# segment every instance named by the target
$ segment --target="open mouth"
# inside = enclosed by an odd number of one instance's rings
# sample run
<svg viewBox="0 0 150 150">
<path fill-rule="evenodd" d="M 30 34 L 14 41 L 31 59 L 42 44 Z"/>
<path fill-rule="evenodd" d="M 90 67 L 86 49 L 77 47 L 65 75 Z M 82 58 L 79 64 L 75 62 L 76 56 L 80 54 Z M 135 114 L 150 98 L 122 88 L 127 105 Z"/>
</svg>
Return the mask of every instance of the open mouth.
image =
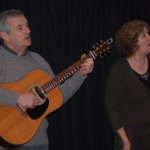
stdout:
<svg viewBox="0 0 150 150">
<path fill-rule="evenodd" d="M 31 39 L 29 35 L 28 37 L 25 37 L 25 39 Z"/>
</svg>

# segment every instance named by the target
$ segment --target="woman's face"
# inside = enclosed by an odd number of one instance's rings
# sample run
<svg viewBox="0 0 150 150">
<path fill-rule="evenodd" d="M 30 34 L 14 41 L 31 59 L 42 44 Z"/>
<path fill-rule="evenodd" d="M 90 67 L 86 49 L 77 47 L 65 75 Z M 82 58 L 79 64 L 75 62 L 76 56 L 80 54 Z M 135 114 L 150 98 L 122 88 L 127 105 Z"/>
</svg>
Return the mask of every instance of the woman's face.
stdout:
<svg viewBox="0 0 150 150">
<path fill-rule="evenodd" d="M 137 52 L 139 52 L 144 55 L 148 55 L 146 54 L 150 53 L 150 31 L 148 31 L 148 30 L 145 26 L 142 32 L 141 32 L 138 38 L 138 41 L 137 46 L 138 44 Z"/>
</svg>

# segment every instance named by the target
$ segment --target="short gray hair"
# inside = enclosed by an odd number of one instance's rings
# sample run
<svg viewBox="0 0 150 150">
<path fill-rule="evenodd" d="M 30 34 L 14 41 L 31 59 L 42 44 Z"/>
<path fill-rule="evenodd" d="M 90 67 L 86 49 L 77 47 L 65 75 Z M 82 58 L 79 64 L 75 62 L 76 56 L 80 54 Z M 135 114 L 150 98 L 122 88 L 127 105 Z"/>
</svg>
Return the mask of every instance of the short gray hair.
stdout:
<svg viewBox="0 0 150 150">
<path fill-rule="evenodd" d="M 4 32 L 9 33 L 10 31 L 10 27 L 7 21 L 7 18 L 11 17 L 20 16 L 24 16 L 23 12 L 19 10 L 13 9 L 9 9 L 11 10 L 2 11 L 4 12 L 0 13 L 0 32 Z"/>
</svg>

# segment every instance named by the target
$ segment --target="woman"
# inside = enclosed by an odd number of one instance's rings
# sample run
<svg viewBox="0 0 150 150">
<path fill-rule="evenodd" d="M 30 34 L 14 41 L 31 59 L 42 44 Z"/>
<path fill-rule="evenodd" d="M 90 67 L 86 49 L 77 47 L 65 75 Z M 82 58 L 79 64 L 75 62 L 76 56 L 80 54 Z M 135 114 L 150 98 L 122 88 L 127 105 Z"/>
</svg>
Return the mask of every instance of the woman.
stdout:
<svg viewBox="0 0 150 150">
<path fill-rule="evenodd" d="M 113 129 L 115 132 L 115 150 L 150 150 L 150 68 L 149 64 L 150 62 L 150 58 L 148 54 L 150 53 L 150 28 L 148 24 L 143 21 L 139 20 L 135 20 L 128 22 L 117 32 L 116 37 L 116 44 L 118 51 L 122 57 L 114 64 L 108 76 L 106 92 L 106 109 L 112 125 Z"/>
</svg>

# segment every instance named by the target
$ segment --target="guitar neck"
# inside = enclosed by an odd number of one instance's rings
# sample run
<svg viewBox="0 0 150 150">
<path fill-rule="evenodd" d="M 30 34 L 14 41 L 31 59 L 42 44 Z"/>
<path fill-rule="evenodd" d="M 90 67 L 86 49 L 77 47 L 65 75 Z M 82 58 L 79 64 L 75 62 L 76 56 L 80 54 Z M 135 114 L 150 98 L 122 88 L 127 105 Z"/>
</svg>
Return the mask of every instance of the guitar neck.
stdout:
<svg viewBox="0 0 150 150">
<path fill-rule="evenodd" d="M 92 55 L 93 54 L 88 54 L 88 55 L 75 63 L 63 71 L 57 75 L 55 76 L 56 77 L 46 83 L 41 87 L 44 91 L 46 93 L 47 93 L 56 87 L 61 84 L 69 78 L 81 68 L 83 63 L 84 63 L 86 58 L 91 58 L 96 59 L 95 58 L 95 57 L 93 58 Z"/>
</svg>

